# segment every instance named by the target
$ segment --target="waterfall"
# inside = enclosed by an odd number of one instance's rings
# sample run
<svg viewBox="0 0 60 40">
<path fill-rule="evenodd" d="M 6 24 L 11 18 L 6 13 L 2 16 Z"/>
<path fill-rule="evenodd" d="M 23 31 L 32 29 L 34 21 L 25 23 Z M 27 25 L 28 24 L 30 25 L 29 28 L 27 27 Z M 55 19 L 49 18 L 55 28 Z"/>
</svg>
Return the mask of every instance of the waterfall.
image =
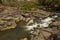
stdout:
<svg viewBox="0 0 60 40">
<path fill-rule="evenodd" d="M 35 20 L 32 19 L 28 22 L 26 28 L 27 26 L 27 30 L 32 30 L 33 28 L 37 28 L 39 24 L 39 28 L 47 27 L 54 21 L 52 20 L 56 20 L 54 19 L 58 17 L 59 16 L 51 16 L 53 17 L 48 17 L 42 20 L 39 20 L 42 22 L 40 23 L 35 22 L 37 23 L 32 22 Z M 28 25 L 32 23 L 33 23 L 32 25 Z"/>
</svg>

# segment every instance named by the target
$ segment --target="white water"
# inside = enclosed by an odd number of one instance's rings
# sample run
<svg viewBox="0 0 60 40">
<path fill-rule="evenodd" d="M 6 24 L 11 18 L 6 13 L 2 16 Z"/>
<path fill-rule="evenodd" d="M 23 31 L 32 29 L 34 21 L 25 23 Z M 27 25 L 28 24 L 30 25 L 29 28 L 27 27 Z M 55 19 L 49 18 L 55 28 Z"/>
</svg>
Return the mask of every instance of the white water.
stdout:
<svg viewBox="0 0 60 40">
<path fill-rule="evenodd" d="M 46 27 L 50 26 L 48 25 L 51 24 L 53 20 L 56 20 L 54 19 L 58 17 L 59 16 L 55 16 L 51 17 L 48 17 L 40 21 L 42 22 L 38 24 L 38 23 L 34 23 L 33 25 L 28 25 L 26 26 L 28 31 L 29 30 L 30 30 L 34 28 L 38 28 L 37 27 L 39 24 L 40 28 Z M 31 20 L 26 24 L 28 24 L 33 23 L 33 19 Z"/>
</svg>

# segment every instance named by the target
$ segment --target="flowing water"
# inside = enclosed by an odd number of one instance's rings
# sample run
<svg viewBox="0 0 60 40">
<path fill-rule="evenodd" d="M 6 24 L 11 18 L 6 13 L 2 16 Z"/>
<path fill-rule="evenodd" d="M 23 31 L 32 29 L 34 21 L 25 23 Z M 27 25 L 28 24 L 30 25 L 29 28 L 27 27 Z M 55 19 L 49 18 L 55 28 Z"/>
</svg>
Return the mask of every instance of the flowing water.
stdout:
<svg viewBox="0 0 60 40">
<path fill-rule="evenodd" d="M 22 26 L 25 26 L 25 22 L 23 21 L 21 21 L 17 23 L 16 22 L 17 26 L 15 29 L 12 29 L 0 32 L 0 40 L 19 40 L 21 38 L 25 37 L 29 37 L 28 33 L 26 32 L 24 27 Z"/>
<path fill-rule="evenodd" d="M 40 28 L 43 28 L 43 27 L 48 27 L 50 23 L 52 23 L 52 20 L 54 20 L 54 17 L 57 17 L 57 16 L 54 16 L 53 18 L 47 17 L 46 19 L 42 20 L 42 23 L 39 23 L 40 24 L 34 23 L 32 25 L 27 25 L 28 23 L 25 22 L 23 21 L 21 21 L 16 23 L 17 24 L 17 27 L 15 29 L 10 29 L 10 30 L 2 31 L 0 32 L 0 40 L 20 40 L 20 38 L 25 37 L 25 36 L 29 38 L 29 33 L 27 31 L 25 31 L 27 29 L 27 30 L 30 30 L 33 29 L 35 27 L 36 29 L 37 25 L 40 25 Z M 32 21 L 33 22 L 33 21 Z M 27 26 L 26 26 L 27 25 Z"/>
</svg>

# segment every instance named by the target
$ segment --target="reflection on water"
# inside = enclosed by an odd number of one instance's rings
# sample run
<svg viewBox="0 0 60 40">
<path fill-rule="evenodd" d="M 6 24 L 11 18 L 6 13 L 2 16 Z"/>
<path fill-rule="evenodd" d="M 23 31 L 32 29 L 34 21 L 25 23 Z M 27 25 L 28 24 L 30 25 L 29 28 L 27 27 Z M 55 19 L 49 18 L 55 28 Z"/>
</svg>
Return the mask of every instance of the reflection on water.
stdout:
<svg viewBox="0 0 60 40">
<path fill-rule="evenodd" d="M 27 32 L 26 32 L 24 27 L 26 24 L 27 23 L 21 21 L 17 23 L 17 27 L 14 29 L 9 30 L 0 32 L 0 40 L 18 40 L 23 37 L 27 36 L 28 37 L 29 36 Z"/>
</svg>

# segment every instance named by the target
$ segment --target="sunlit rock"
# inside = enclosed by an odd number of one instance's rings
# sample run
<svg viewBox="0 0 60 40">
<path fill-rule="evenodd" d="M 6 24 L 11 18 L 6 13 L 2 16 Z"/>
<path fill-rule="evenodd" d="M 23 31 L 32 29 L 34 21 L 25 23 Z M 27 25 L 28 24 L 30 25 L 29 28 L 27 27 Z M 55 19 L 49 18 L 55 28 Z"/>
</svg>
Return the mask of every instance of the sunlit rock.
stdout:
<svg viewBox="0 0 60 40">
<path fill-rule="evenodd" d="M 19 13 L 15 7 L 15 9 L 11 7 L 8 7 L 4 9 L 5 10 L 1 12 L 0 15 L 0 29 L 1 31 L 9 29 L 16 28 L 16 22 L 20 22 L 18 21 L 23 20 L 23 18 L 20 14 L 19 16 Z"/>
</svg>

